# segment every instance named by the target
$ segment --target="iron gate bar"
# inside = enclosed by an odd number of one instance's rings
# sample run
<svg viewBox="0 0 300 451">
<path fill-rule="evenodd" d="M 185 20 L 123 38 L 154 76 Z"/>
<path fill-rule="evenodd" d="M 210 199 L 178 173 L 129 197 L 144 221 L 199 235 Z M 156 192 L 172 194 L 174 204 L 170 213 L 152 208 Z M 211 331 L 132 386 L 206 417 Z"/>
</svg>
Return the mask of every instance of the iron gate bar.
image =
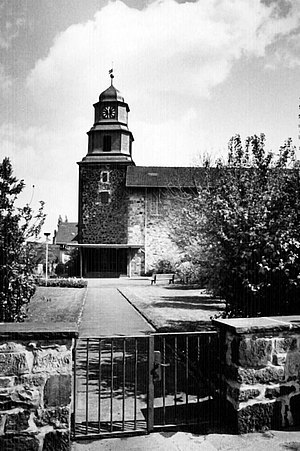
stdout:
<svg viewBox="0 0 300 451">
<path fill-rule="evenodd" d="M 163 368 L 162 375 L 163 395 L 163 423 L 165 426 L 165 415 L 166 411 L 165 406 L 165 388 L 166 390 L 165 381 L 165 369 L 166 371 L 165 363 L 166 365 L 165 356 L 165 336 L 163 336 L 163 355 L 162 357 L 163 361 L 162 370 Z"/>
<path fill-rule="evenodd" d="M 102 342 L 100 338 L 99 340 L 99 368 L 98 387 L 98 432 L 100 435 L 101 431 L 101 385 L 102 373 L 101 368 L 102 350 Z"/>
<path fill-rule="evenodd" d="M 74 342 L 73 355 L 73 363 L 74 361 L 73 370 L 73 375 L 74 373 L 73 382 L 73 409 L 71 425 L 71 426 L 74 432 L 75 431 L 76 419 L 76 412 L 77 392 L 77 359 L 76 354 L 77 344 L 77 340 L 76 338 Z"/>
<path fill-rule="evenodd" d="M 178 369 L 178 360 L 177 347 L 178 345 L 177 340 L 177 336 L 175 336 L 174 339 L 174 361 L 175 365 L 174 370 L 174 407 L 175 405 L 174 412 L 174 416 L 175 424 L 177 421 L 177 381 L 178 373 L 177 375 Z"/>
<path fill-rule="evenodd" d="M 153 431 L 154 427 L 154 384 L 153 380 L 152 371 L 154 367 L 154 336 L 149 334 L 148 345 L 148 378 L 147 382 L 148 382 L 147 405 L 147 428 L 148 432 Z"/>
<path fill-rule="evenodd" d="M 111 340 L 111 381 L 110 400 L 110 432 L 114 431 L 113 430 L 113 373 L 113 356 L 114 342 L 112 338 Z"/>
<path fill-rule="evenodd" d="M 87 357 L 86 366 L 86 434 L 88 434 L 88 396 L 88 390 L 89 384 L 88 386 L 89 376 L 89 339 L 88 337 L 86 347 L 87 345 L 86 352 Z"/>
<path fill-rule="evenodd" d="M 199 369 L 200 357 L 200 338 L 198 335 L 197 340 L 197 366 Z M 197 391 L 197 403 L 199 403 L 200 398 L 199 389 Z"/>
<path fill-rule="evenodd" d="M 122 396 L 123 394 L 122 403 L 122 429 L 124 432 L 125 426 L 125 381 L 126 375 L 125 370 L 126 358 L 125 360 L 126 348 L 126 338 L 124 338 L 123 341 L 123 361 L 122 359 L 123 367 L 123 391 Z"/>
<path fill-rule="evenodd" d="M 137 369 L 138 369 L 137 365 L 138 359 L 138 355 L 137 338 L 135 338 L 135 351 L 134 356 L 135 354 L 134 367 L 134 430 L 136 430 L 137 422 L 137 401 L 136 403 L 137 397 L 137 382 L 138 384 L 137 375 Z"/>
<path fill-rule="evenodd" d="M 186 336 L 185 339 L 185 373 L 186 391 L 185 395 L 186 397 L 186 407 L 185 412 L 186 418 L 186 422 L 188 425 L 189 419 L 188 411 L 189 405 L 189 401 L 188 397 L 189 387 L 188 381 L 189 375 L 188 366 L 189 360 L 188 362 L 189 349 L 188 344 L 189 346 L 188 336 Z"/>
</svg>

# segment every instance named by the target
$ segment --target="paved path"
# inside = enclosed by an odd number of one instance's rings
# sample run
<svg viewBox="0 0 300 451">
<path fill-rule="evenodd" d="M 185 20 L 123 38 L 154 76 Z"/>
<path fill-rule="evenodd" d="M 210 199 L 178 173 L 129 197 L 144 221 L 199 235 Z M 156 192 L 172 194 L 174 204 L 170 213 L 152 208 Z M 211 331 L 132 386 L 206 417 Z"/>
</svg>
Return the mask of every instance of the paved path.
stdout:
<svg viewBox="0 0 300 451">
<path fill-rule="evenodd" d="M 152 327 L 120 293 L 117 288 L 119 283 L 118 280 L 110 279 L 89 279 L 88 282 L 87 296 L 79 329 L 80 338 L 119 335 L 133 335 L 148 334 L 154 331 Z"/>
<path fill-rule="evenodd" d="M 300 432 L 268 431 L 265 433 L 256 433 L 241 435 L 218 434 L 200 435 L 183 432 L 175 432 L 153 433 L 147 436 L 98 440 L 86 442 L 73 443 L 72 451 L 179 451 L 271 451 L 300 451 Z"/>
</svg>

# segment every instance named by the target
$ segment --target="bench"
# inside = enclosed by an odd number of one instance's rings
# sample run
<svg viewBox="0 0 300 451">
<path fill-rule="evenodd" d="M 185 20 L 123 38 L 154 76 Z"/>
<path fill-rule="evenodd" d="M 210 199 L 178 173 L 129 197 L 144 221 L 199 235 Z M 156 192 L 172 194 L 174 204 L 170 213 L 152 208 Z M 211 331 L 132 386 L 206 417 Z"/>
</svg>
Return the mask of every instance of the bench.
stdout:
<svg viewBox="0 0 300 451">
<path fill-rule="evenodd" d="M 150 280 L 151 280 L 151 285 L 156 284 L 157 281 L 164 280 L 168 280 L 169 282 L 169 284 L 174 284 L 175 278 L 175 274 L 153 274 Z"/>
</svg>

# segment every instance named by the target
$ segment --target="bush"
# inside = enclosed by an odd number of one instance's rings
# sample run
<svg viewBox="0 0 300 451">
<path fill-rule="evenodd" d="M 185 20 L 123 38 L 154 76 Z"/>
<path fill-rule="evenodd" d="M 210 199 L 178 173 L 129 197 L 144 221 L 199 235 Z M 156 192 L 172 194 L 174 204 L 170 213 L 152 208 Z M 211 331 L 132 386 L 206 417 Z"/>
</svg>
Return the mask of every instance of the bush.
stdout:
<svg viewBox="0 0 300 451">
<path fill-rule="evenodd" d="M 55 269 L 55 272 L 58 277 L 59 277 L 66 273 L 65 265 L 62 263 L 58 263 Z"/>
<path fill-rule="evenodd" d="M 156 264 L 153 272 L 163 274 L 173 273 L 175 272 L 175 268 L 174 267 L 169 260 L 159 260 Z"/>
<path fill-rule="evenodd" d="M 50 287 L 55 287 L 74 288 L 83 288 L 87 286 L 87 281 L 83 279 L 75 278 L 58 278 L 54 279 L 48 279 L 47 282 L 47 286 Z M 42 278 L 38 278 L 40 279 L 36 279 L 36 285 L 41 286 L 46 286 L 46 279 Z"/>
</svg>

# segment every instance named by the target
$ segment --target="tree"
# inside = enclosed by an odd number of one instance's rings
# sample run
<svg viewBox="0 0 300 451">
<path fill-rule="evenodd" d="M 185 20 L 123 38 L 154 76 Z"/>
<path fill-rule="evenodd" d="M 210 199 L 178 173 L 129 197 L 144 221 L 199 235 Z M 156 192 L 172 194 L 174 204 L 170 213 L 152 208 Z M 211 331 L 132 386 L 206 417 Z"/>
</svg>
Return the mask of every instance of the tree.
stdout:
<svg viewBox="0 0 300 451">
<path fill-rule="evenodd" d="M 198 188 L 196 195 L 190 196 L 189 203 L 193 207 L 182 210 L 180 229 L 176 227 L 177 241 L 186 252 L 187 259 L 198 261 L 198 276 L 205 277 L 209 290 L 227 300 L 227 314 L 235 316 L 249 316 L 291 313 L 299 313 L 300 299 L 300 225 L 299 219 L 300 197 L 299 171 L 295 159 L 295 150 L 289 138 L 280 149 L 277 156 L 265 150 L 265 135 L 248 137 L 243 147 L 239 134 L 232 138 L 229 143 L 227 163 L 218 161 L 216 167 L 207 166 L 205 170 L 205 181 Z M 193 234 L 188 233 L 194 227 Z"/>
<path fill-rule="evenodd" d="M 32 275 L 32 265 L 26 251 L 26 240 L 32 237 L 37 237 L 45 220 L 45 215 L 43 211 L 44 203 L 40 201 L 40 206 L 36 215 L 28 204 L 21 208 L 14 206 L 18 196 L 24 188 L 25 184 L 23 180 L 17 180 L 13 175 L 13 171 L 11 163 L 8 158 L 4 158 L 0 166 L 0 321 L 23 321 L 26 315 L 25 306 L 30 300 L 35 290 L 34 281 Z"/>
</svg>

